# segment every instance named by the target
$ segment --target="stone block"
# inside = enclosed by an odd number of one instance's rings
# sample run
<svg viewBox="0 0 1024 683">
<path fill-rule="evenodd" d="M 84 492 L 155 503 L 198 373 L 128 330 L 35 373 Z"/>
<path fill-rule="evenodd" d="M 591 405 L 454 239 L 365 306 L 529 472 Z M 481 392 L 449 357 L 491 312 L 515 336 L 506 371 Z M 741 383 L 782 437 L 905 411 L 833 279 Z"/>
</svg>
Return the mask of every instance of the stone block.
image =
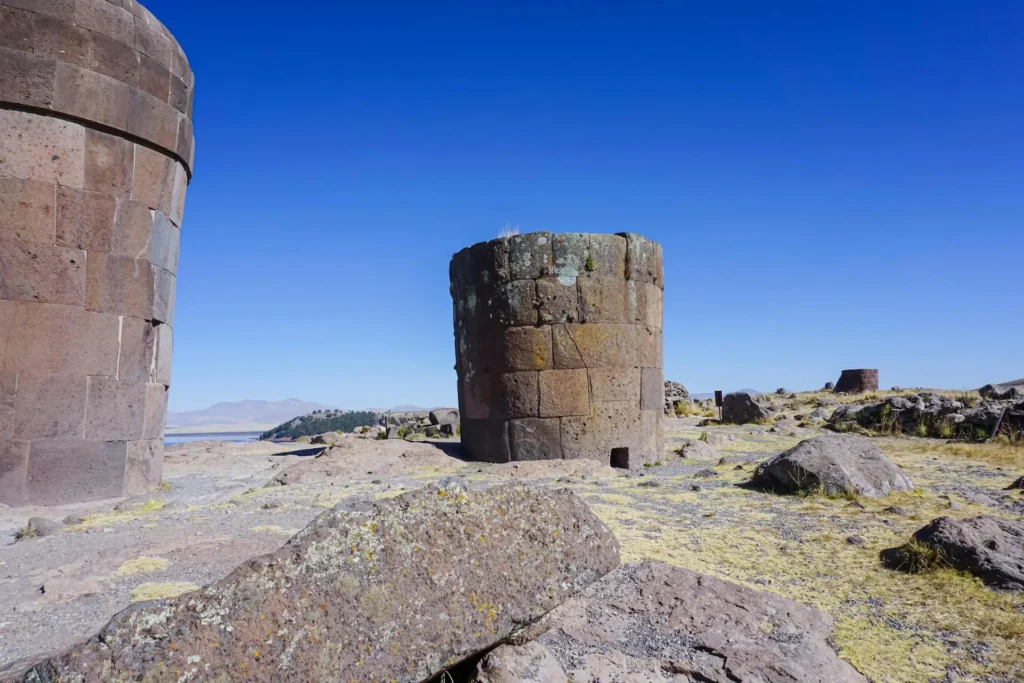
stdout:
<svg viewBox="0 0 1024 683">
<path fill-rule="evenodd" d="M 99 123 L 121 131 L 127 127 L 131 88 L 126 84 L 117 80 L 68 63 L 57 62 L 53 110 Z"/>
<path fill-rule="evenodd" d="M 595 276 L 625 278 L 627 242 L 625 238 L 619 235 L 591 234 L 590 239 L 590 244 L 588 253 L 590 268 L 584 270 Z"/>
<path fill-rule="evenodd" d="M 648 317 L 647 308 L 647 292 L 646 288 L 650 285 L 632 280 L 624 281 L 625 310 L 624 315 L 624 322 L 635 324 L 645 325 Z"/>
<path fill-rule="evenodd" d="M 181 227 L 188 182 L 188 176 L 183 166 L 180 163 L 174 162 L 174 177 L 171 197 L 170 212 L 168 216 L 177 227 Z"/>
<path fill-rule="evenodd" d="M 8 372 L 0 372 L 0 438 L 8 438 L 11 434 L 10 430 L 15 412 L 15 402 L 17 382 L 17 374 Z M 0 359 L 0 365 L 2 365 L 2 359 Z"/>
<path fill-rule="evenodd" d="M 461 441 L 463 452 L 474 460 L 486 462 L 502 463 L 510 461 L 510 451 L 508 437 L 507 422 L 499 420 L 468 419 L 464 417 L 461 422 Z"/>
<path fill-rule="evenodd" d="M 88 377 L 89 384 L 86 414 L 82 429 L 82 438 L 92 441 L 113 441 L 142 439 L 146 406 L 147 385 L 119 380 L 113 377 Z"/>
<path fill-rule="evenodd" d="M 566 286 L 575 286 L 577 277 L 586 273 L 587 261 L 589 255 L 590 235 L 585 233 L 569 233 L 553 235 L 553 262 L 552 273 L 559 282 Z"/>
<path fill-rule="evenodd" d="M 89 256 L 87 271 L 86 308 L 90 311 L 124 315 L 147 320 L 154 318 L 156 305 L 154 273 L 155 269 L 145 259 L 137 260 L 130 257 L 96 253 Z"/>
<path fill-rule="evenodd" d="M 646 318 L 644 324 L 650 328 L 659 331 L 663 329 L 663 293 L 660 287 L 652 284 L 645 283 L 644 287 L 646 291 Z"/>
<path fill-rule="evenodd" d="M 627 279 L 653 284 L 663 289 L 663 277 L 662 250 L 660 245 L 640 235 L 629 233 L 623 233 L 622 236 L 626 238 L 627 242 L 626 275 Z"/>
<path fill-rule="evenodd" d="M 154 213 L 147 205 L 132 200 L 122 199 L 118 204 L 114 223 L 110 253 L 121 256 L 129 256 L 133 258 L 149 257 L 151 250 L 151 243 L 153 231 Z"/>
<path fill-rule="evenodd" d="M 117 370 L 117 378 L 127 385 L 141 386 L 154 380 L 157 349 L 161 333 L 158 328 L 169 328 L 165 325 L 154 326 L 151 322 L 134 317 L 124 316 L 121 320 L 121 339 Z"/>
<path fill-rule="evenodd" d="M 493 374 L 477 372 L 465 373 L 461 373 L 460 412 L 464 418 L 486 420 L 491 417 L 491 408 L 498 376 Z"/>
<path fill-rule="evenodd" d="M 158 324 L 154 329 L 156 344 L 151 381 L 170 386 L 172 368 L 172 351 L 173 335 L 172 328 L 165 324 Z"/>
<path fill-rule="evenodd" d="M 193 169 L 194 138 L 193 129 L 193 125 L 188 115 L 180 115 L 178 122 L 178 131 L 176 148 L 176 152 L 178 156 L 183 163 L 187 164 L 189 171 Z"/>
<path fill-rule="evenodd" d="M 593 402 L 626 402 L 639 407 L 641 398 L 641 369 L 630 367 L 628 368 L 589 368 L 588 372 Z"/>
<path fill-rule="evenodd" d="M 179 78 L 171 75 L 169 79 L 170 87 L 169 104 L 176 110 L 184 115 L 188 118 L 189 93 L 189 89 L 184 82 Z"/>
<path fill-rule="evenodd" d="M 11 300 L 83 305 L 85 298 L 85 252 L 80 250 L 10 239 L 0 239 L 0 298 Z"/>
<path fill-rule="evenodd" d="M 549 326 L 540 327 L 515 327 L 507 328 L 503 335 L 503 350 L 504 370 L 514 371 L 525 370 L 545 370 L 552 367 L 551 331 Z"/>
<path fill-rule="evenodd" d="M 145 397 L 145 411 L 143 431 L 143 439 L 162 439 L 164 435 L 166 417 L 168 393 L 168 387 L 162 384 L 151 383 L 146 386 Z"/>
<path fill-rule="evenodd" d="M 88 441 L 77 439 L 52 439 L 32 442 L 30 446 L 27 473 L 27 498 L 32 504 L 53 505 L 74 501 L 84 501 L 123 496 L 126 461 L 126 443 L 119 441 Z"/>
<path fill-rule="evenodd" d="M 9 178 L 0 178 L 0 237 L 15 239 L 27 242 L 50 244 L 54 243 L 55 225 L 55 186 L 50 183 Z"/>
<path fill-rule="evenodd" d="M 134 163 L 134 145 L 126 139 L 95 130 L 90 129 L 86 131 L 85 158 L 85 182 L 84 189 L 120 197 L 125 196 L 132 190 L 132 183 Z"/>
<path fill-rule="evenodd" d="M 169 73 L 172 63 L 172 55 L 174 51 L 169 40 L 160 33 L 143 24 L 135 24 L 135 47 L 137 51 L 167 68 Z"/>
<path fill-rule="evenodd" d="M 135 42 L 135 23 L 132 14 L 122 8 L 119 4 L 115 5 L 109 2 L 98 2 L 90 0 L 78 0 L 76 4 L 75 24 L 134 48 Z"/>
<path fill-rule="evenodd" d="M 527 417 L 537 417 L 539 407 L 538 372 L 522 371 L 501 374 L 498 379 L 496 401 L 492 410 L 492 416 L 504 419 Z"/>
<path fill-rule="evenodd" d="M 0 4 L 10 7 L 29 11 L 57 19 L 62 23 L 73 23 L 75 15 L 75 0 L 0 0 Z"/>
<path fill-rule="evenodd" d="M 561 419 L 561 440 L 564 459 L 590 458 L 614 466 L 625 466 L 632 470 L 651 461 L 650 438 L 643 435 L 645 419 L 638 408 L 624 403 L 595 404 L 591 415 L 583 417 L 566 417 Z"/>
<path fill-rule="evenodd" d="M 170 216 L 174 189 L 175 163 L 171 158 L 142 145 L 135 145 L 135 160 L 134 179 L 131 198 L 154 210 L 158 210 Z"/>
<path fill-rule="evenodd" d="M 126 464 L 124 480 L 124 495 L 139 495 L 149 492 L 159 484 L 162 478 L 163 448 L 162 441 L 158 439 L 129 441 L 126 446 Z"/>
<path fill-rule="evenodd" d="M 91 312 L 75 306 L 21 302 L 17 306 L 14 322 L 8 336 L 5 364 L 6 371 L 44 374 L 93 375 L 115 375 L 117 367 L 120 322 L 118 316 Z"/>
<path fill-rule="evenodd" d="M 586 323 L 594 323 L 598 322 L 617 323 L 632 322 L 627 318 L 626 295 L 626 284 L 623 279 L 609 277 L 595 276 L 580 278 L 578 282 L 580 321 Z"/>
<path fill-rule="evenodd" d="M 87 390 L 87 377 L 80 375 L 43 375 L 21 372 L 18 376 L 12 425 L 12 436 L 17 439 L 29 440 L 79 436 L 86 410 Z"/>
<path fill-rule="evenodd" d="M 538 316 L 536 296 L 536 284 L 534 280 L 517 280 L 503 284 L 499 291 L 496 309 L 497 319 L 500 324 L 513 326 L 536 325 L 538 321 Z M 485 307 L 487 302 L 480 301 L 477 305 Z"/>
<path fill-rule="evenodd" d="M 553 264 L 553 251 L 552 234 L 547 232 L 536 232 L 508 237 L 510 274 L 511 280 L 535 279 L 551 275 Z"/>
<path fill-rule="evenodd" d="M 589 414 L 590 394 L 587 369 L 569 369 L 567 370 L 550 370 L 539 373 L 539 417 L 557 417 Z"/>
<path fill-rule="evenodd" d="M 556 418 L 526 418 L 508 421 L 508 435 L 511 460 L 518 461 L 562 459 L 561 446 L 560 420 Z"/>
<path fill-rule="evenodd" d="M 167 96 L 162 100 L 155 97 L 147 92 L 133 89 L 131 93 L 127 132 L 149 141 L 167 150 L 175 151 L 177 147 L 178 125 L 178 112 L 166 102 Z"/>
<path fill-rule="evenodd" d="M 538 322 L 541 324 L 577 322 L 579 317 L 577 287 L 575 279 L 568 285 L 558 278 L 543 278 L 536 281 L 536 298 L 538 305 Z"/>
<path fill-rule="evenodd" d="M 151 263 L 173 274 L 177 271 L 179 255 L 180 231 L 165 215 L 158 211 L 153 211 L 152 235 L 150 243 L 149 259 Z"/>
<path fill-rule="evenodd" d="M 0 109 L 0 130 L 5 131 L 0 137 L 0 176 L 29 179 L 76 188 L 83 188 L 85 179 L 85 139 L 86 129 L 77 124 L 49 117 L 21 111 Z"/>
<path fill-rule="evenodd" d="M 647 367 L 662 367 L 662 332 L 639 326 L 629 326 L 632 333 L 631 339 L 634 340 L 636 353 L 635 358 L 636 365 Z"/>
<path fill-rule="evenodd" d="M 57 191 L 56 224 L 56 245 L 99 252 L 110 252 L 112 245 L 112 237 L 116 206 L 116 199 L 110 195 L 71 188 L 59 187 Z"/>
<path fill-rule="evenodd" d="M 592 323 L 590 324 L 568 324 L 563 326 L 570 340 L 565 346 L 570 349 L 575 348 L 582 361 L 582 367 L 634 367 L 638 365 L 636 361 L 639 351 L 637 326 L 607 323 Z M 555 354 L 555 365 L 560 368 L 558 339 L 553 336 L 553 343 Z"/>
<path fill-rule="evenodd" d="M 0 47 L 0 100 L 11 103 L 34 107 L 49 108 L 53 102 L 54 84 L 56 61 L 50 58 L 36 55 L 16 49 Z"/>
<path fill-rule="evenodd" d="M 0 1 L 0 48 L 8 48 L 32 54 L 34 47 L 35 19 L 37 15 L 33 13 L 10 7 L 5 7 Z"/>
<path fill-rule="evenodd" d="M 91 42 L 88 61 L 84 66 L 89 69 L 133 86 L 138 86 L 140 71 L 140 56 L 134 49 L 118 41 L 103 35 L 95 33 L 90 33 L 89 38 Z"/>
<path fill-rule="evenodd" d="M 6 361 L 8 342 L 11 336 L 16 310 L 18 306 L 16 302 L 0 299 L 0 368 L 4 367 Z"/>
<path fill-rule="evenodd" d="M 586 367 L 582 354 L 572 338 L 569 325 L 563 324 L 552 326 L 552 344 L 554 369 L 576 369 Z"/>
<path fill-rule="evenodd" d="M 29 451 L 29 441 L 16 440 L 0 436 L 0 503 L 13 506 L 19 506 L 27 503 L 27 475 Z"/>
<path fill-rule="evenodd" d="M 645 411 L 664 410 L 664 381 L 661 368 L 646 367 L 642 369 L 641 399 L 640 408 Z"/>
<path fill-rule="evenodd" d="M 176 279 L 174 275 L 158 267 L 152 266 L 154 288 L 152 313 L 146 318 L 173 326 L 173 319 L 176 291 Z"/>
</svg>

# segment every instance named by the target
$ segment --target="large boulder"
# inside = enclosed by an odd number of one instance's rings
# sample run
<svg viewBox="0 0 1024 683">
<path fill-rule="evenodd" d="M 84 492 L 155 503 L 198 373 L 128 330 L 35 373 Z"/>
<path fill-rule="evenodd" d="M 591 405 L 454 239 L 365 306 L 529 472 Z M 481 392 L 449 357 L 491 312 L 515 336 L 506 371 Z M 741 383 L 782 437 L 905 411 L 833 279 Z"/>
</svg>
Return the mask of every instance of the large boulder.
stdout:
<svg viewBox="0 0 1024 683">
<path fill-rule="evenodd" d="M 438 409 L 429 411 L 428 418 L 431 425 L 454 424 L 458 424 L 460 420 L 460 415 L 458 409 Z"/>
<path fill-rule="evenodd" d="M 691 403 L 691 395 L 682 383 L 671 381 L 664 381 L 664 406 L 666 415 L 675 416 L 675 405 L 676 401 L 682 401 L 685 403 Z"/>
<path fill-rule="evenodd" d="M 214 682 L 422 681 L 512 635 L 618 565 L 618 544 L 608 529 L 572 492 L 509 486 L 474 492 L 457 480 L 353 509 L 341 505 L 321 515 L 276 552 L 247 562 L 221 581 L 181 597 L 137 604 L 115 616 L 100 634 L 68 652 L 32 666 L 26 675 L 12 680 L 101 682 L 119 680 Z"/>
<path fill-rule="evenodd" d="M 946 566 L 975 574 L 986 584 L 997 588 L 1024 591 L 1024 523 L 990 516 L 981 516 L 967 519 L 937 518 L 913 534 L 915 543 L 882 551 L 881 556 L 884 564 L 894 569 L 913 571 L 938 566 Z M 925 559 L 921 558 L 922 546 L 933 551 Z"/>
<path fill-rule="evenodd" d="M 743 424 L 766 420 L 772 418 L 773 412 L 770 407 L 755 399 L 751 394 L 744 392 L 729 393 L 723 398 L 722 415 L 722 420 L 728 423 Z"/>
<path fill-rule="evenodd" d="M 992 400 L 1024 400 L 1024 379 L 1019 379 L 995 384 L 988 384 L 978 390 L 980 395 L 984 398 Z"/>
<path fill-rule="evenodd" d="M 610 681 L 747 683 L 866 683 L 866 679 L 835 653 L 828 643 L 833 620 L 822 612 L 790 600 L 661 563 L 651 562 L 624 566 L 552 612 L 542 623 L 530 629 L 536 638 L 523 646 L 501 646 L 479 663 L 476 683 L 547 683 L 569 681 Z"/>
<path fill-rule="evenodd" d="M 794 447 L 759 464 L 754 472 L 753 481 L 762 487 L 781 492 L 820 489 L 827 495 L 842 495 L 851 493 L 868 497 L 880 497 L 894 491 L 912 490 L 915 486 L 908 475 L 867 438 L 848 434 L 823 434 L 803 441 Z"/>
</svg>

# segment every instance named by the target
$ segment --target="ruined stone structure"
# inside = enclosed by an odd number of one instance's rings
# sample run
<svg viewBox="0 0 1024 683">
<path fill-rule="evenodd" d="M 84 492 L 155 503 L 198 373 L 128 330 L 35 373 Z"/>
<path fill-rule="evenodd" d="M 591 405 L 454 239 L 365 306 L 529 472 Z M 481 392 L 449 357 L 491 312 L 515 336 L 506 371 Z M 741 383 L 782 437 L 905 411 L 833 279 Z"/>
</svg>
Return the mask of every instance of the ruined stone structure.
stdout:
<svg viewBox="0 0 1024 683">
<path fill-rule="evenodd" d="M 835 386 L 834 392 L 839 393 L 862 393 L 872 391 L 877 391 L 879 387 L 878 380 L 878 369 L 849 369 L 842 371 L 841 376 Z"/>
<path fill-rule="evenodd" d="M 664 387 L 662 373 L 662 253 L 659 245 L 639 235 L 560 234 L 538 232 L 479 243 L 454 255 L 450 267 L 463 450 L 473 459 L 497 462 L 521 460 L 592 458 L 614 466 L 634 468 L 659 459 L 663 451 Z"/>
<path fill-rule="evenodd" d="M 52 504 L 140 493 L 160 482 L 167 392 L 170 381 L 172 325 L 180 227 L 193 158 L 192 110 L 193 76 L 181 48 L 163 25 L 134 0 L 1 0 L 0 5 L 0 502 L 7 504 Z"/>
</svg>

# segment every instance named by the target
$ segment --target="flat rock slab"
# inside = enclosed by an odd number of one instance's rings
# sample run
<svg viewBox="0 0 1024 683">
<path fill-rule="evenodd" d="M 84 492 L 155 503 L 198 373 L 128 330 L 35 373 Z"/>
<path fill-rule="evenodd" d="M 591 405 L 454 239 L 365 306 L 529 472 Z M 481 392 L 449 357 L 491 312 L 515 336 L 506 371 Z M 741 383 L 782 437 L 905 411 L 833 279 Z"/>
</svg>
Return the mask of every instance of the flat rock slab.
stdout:
<svg viewBox="0 0 1024 683">
<path fill-rule="evenodd" d="M 523 646 L 500 646 L 479 663 L 476 683 L 548 683 L 552 681 L 613 681 L 742 683 L 866 683 L 867 679 L 839 657 L 826 642 L 833 628 L 830 616 L 796 602 L 658 562 L 624 566 L 557 609 L 529 632 L 547 630 Z"/>
<path fill-rule="evenodd" d="M 848 434 L 824 434 L 802 441 L 796 446 L 758 465 L 753 476 L 753 483 L 768 489 L 788 493 L 820 487 L 827 495 L 841 495 L 852 493 L 868 497 L 882 497 L 894 491 L 912 490 L 914 485 L 910 477 L 867 438 Z"/>
<path fill-rule="evenodd" d="M 277 552 L 248 561 L 220 582 L 176 598 L 137 604 L 116 615 L 98 635 L 70 651 L 37 664 L 10 680 L 41 682 L 174 681 L 421 681 L 515 633 L 617 566 L 620 552 L 613 534 L 568 490 L 542 490 L 513 485 L 473 492 L 456 480 L 357 508 L 344 503 L 318 517 Z"/>
<path fill-rule="evenodd" d="M 981 579 L 986 585 L 1004 589 L 1024 591 L 1024 523 L 990 516 L 980 516 L 966 519 L 938 518 L 916 532 L 913 537 L 919 543 L 938 551 L 937 561 L 956 569 L 970 572 Z M 883 562 L 892 569 L 908 569 L 912 567 L 906 555 L 906 547 L 883 550 L 881 555 Z"/>
</svg>

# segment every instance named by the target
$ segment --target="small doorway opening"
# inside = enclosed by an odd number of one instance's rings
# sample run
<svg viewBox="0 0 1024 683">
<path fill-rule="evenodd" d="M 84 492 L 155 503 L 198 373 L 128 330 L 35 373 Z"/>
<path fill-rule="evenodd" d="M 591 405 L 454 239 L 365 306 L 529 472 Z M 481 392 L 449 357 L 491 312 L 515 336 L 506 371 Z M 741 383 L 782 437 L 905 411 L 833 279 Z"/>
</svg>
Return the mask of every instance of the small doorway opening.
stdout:
<svg viewBox="0 0 1024 683">
<path fill-rule="evenodd" d="M 628 469 L 629 465 L 629 448 L 623 447 L 612 449 L 610 459 L 610 466 L 614 468 Z"/>
</svg>

